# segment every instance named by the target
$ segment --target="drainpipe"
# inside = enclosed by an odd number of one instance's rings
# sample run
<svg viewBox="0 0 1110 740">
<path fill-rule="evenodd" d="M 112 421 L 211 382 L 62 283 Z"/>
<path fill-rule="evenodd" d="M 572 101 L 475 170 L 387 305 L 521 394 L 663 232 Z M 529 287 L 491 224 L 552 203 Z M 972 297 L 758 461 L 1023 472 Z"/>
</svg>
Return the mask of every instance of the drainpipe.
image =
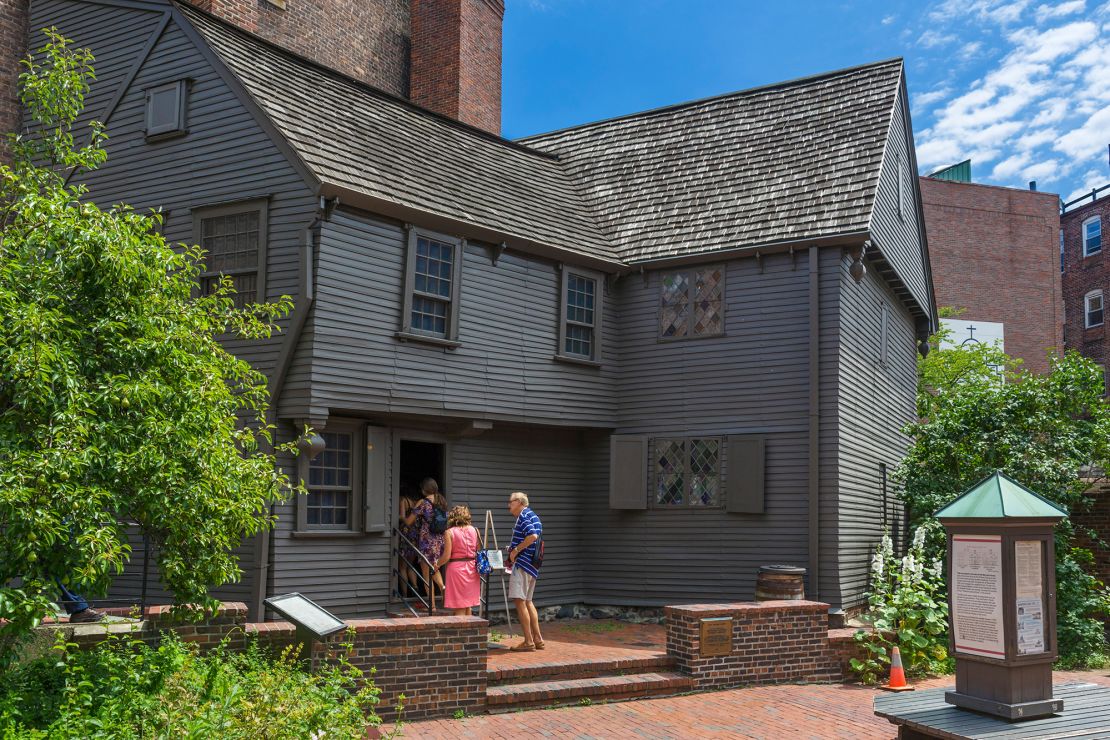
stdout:
<svg viewBox="0 0 1110 740">
<path fill-rule="evenodd" d="M 809 283 L 808 287 L 809 307 L 809 345 L 808 352 L 809 374 L 808 515 L 809 589 L 808 598 L 817 601 L 820 597 L 820 538 L 819 453 L 820 413 L 819 402 L 820 362 L 819 330 L 820 326 L 819 279 L 819 248 L 812 245 L 809 249 Z"/>
<path fill-rule="evenodd" d="M 319 207 L 313 219 L 302 231 L 298 285 L 298 290 L 290 320 L 290 328 L 284 337 L 270 386 L 270 406 L 267 422 L 276 426 L 278 415 L 278 404 L 287 374 L 299 342 L 310 310 L 314 302 L 314 257 L 316 238 L 320 225 L 326 218 L 327 202 L 321 197 Z M 264 621 L 268 579 L 271 561 L 270 549 L 271 545 L 270 528 L 266 527 L 260 533 L 255 550 L 255 583 L 250 615 L 251 621 Z M 272 521 L 275 512 L 273 503 L 268 509 L 268 515 Z"/>
</svg>

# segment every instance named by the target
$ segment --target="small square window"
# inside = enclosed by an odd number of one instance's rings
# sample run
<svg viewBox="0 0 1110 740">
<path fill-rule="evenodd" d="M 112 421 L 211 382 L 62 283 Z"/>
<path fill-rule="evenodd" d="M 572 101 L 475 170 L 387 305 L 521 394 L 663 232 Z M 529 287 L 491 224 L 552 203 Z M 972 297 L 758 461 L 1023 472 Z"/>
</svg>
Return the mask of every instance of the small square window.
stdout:
<svg viewBox="0 0 1110 740">
<path fill-rule="evenodd" d="M 1082 226 L 1083 244 L 1083 252 L 1085 257 L 1093 255 L 1101 252 L 1101 219 L 1098 215 L 1084 222 Z"/>
<path fill-rule="evenodd" d="M 688 507 L 716 507 L 722 505 L 721 490 L 721 440 L 717 438 L 687 438 L 665 439 L 654 439 L 655 488 L 653 506 L 659 508 Z"/>
<path fill-rule="evenodd" d="M 180 80 L 146 90 L 146 136 L 147 140 L 166 138 L 186 134 L 186 117 L 188 80 Z"/>
<path fill-rule="evenodd" d="M 664 339 L 678 339 L 690 337 L 718 336 L 724 333 L 724 287 L 725 269 L 722 265 L 668 273 L 664 273 L 661 278 L 659 328 L 659 338 Z"/>
</svg>

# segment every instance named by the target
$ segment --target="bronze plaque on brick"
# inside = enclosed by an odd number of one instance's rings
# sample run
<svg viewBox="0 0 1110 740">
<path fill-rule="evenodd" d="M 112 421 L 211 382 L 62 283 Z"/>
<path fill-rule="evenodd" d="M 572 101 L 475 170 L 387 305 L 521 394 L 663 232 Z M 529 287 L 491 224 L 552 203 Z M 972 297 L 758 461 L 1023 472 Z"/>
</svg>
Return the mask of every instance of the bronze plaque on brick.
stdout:
<svg viewBox="0 0 1110 740">
<path fill-rule="evenodd" d="M 732 651 L 733 619 L 729 617 L 718 617 L 700 619 L 700 644 L 699 657 L 709 657 L 729 655 Z"/>
</svg>

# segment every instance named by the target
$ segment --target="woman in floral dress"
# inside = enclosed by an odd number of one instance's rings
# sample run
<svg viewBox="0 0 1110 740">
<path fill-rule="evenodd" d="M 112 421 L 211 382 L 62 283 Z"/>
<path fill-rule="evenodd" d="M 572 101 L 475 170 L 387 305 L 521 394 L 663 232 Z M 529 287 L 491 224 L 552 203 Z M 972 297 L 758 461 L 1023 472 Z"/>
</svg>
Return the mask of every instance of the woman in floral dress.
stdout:
<svg viewBox="0 0 1110 740">
<path fill-rule="evenodd" d="M 437 508 L 443 512 L 446 508 L 446 500 L 440 492 L 436 480 L 427 477 L 422 483 L 423 497 L 405 520 L 405 524 L 414 524 L 417 529 L 416 545 L 420 553 L 428 560 L 420 559 L 420 567 L 425 583 L 430 583 L 430 611 L 434 614 L 436 601 L 435 593 L 437 588 L 442 595 L 445 587 L 439 569 L 429 569 L 429 563 L 435 564 L 443 554 L 445 534 L 432 531 L 432 524 Z"/>
</svg>

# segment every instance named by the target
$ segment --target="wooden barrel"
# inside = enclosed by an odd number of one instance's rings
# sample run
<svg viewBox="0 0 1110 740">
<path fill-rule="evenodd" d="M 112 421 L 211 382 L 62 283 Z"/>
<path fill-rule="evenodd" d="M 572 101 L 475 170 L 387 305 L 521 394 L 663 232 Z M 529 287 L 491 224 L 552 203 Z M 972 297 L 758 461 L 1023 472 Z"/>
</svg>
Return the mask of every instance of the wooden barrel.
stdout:
<svg viewBox="0 0 1110 740">
<path fill-rule="evenodd" d="M 755 594 L 756 601 L 789 600 L 805 600 L 804 584 L 805 568 L 786 565 L 769 565 L 760 567 L 758 573 Z"/>
</svg>

